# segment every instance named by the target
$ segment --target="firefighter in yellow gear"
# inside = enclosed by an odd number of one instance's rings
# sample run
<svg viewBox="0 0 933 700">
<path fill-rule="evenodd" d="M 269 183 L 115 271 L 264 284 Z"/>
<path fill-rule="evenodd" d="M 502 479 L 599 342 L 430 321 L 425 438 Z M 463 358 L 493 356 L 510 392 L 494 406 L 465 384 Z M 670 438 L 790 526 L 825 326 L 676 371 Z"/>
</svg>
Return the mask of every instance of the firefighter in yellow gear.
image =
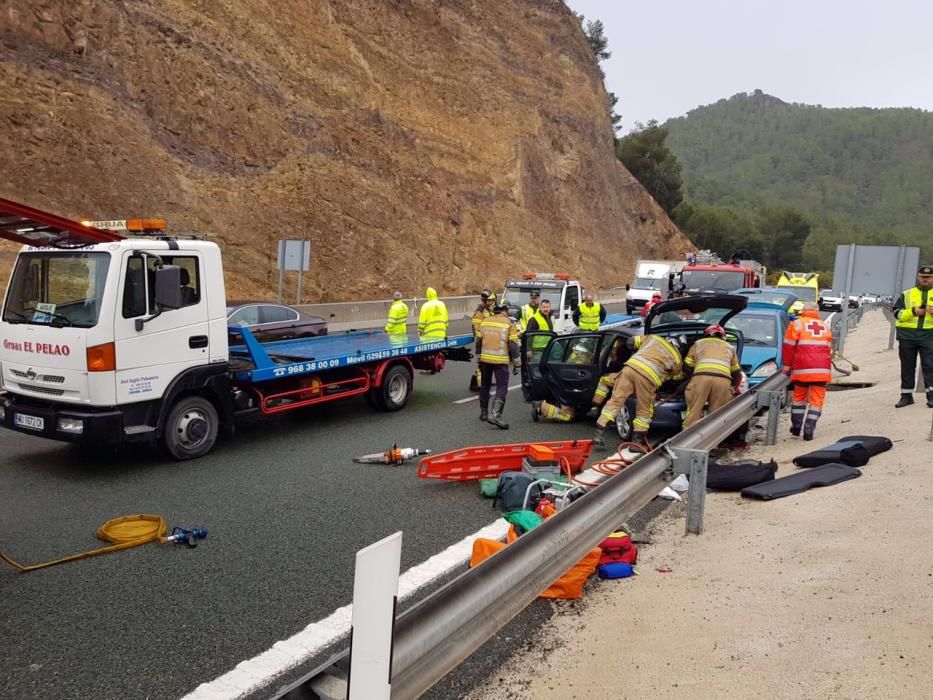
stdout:
<svg viewBox="0 0 933 700">
<path fill-rule="evenodd" d="M 691 376 L 685 394 L 687 407 L 684 423 L 685 429 L 698 421 L 702 416 L 704 406 L 708 404 L 710 413 L 728 403 L 733 398 L 733 388 L 740 378 L 741 368 L 734 348 L 726 339 L 725 329 L 718 325 L 711 325 L 703 331 L 705 337 L 696 341 L 690 348 L 684 362 L 685 372 Z"/>
<path fill-rule="evenodd" d="M 563 404 L 558 406 L 545 401 L 532 401 L 532 418 L 536 423 L 542 418 L 548 421 L 567 423 L 573 420 L 575 413 L 571 406 Z M 547 299 L 542 299 L 538 309 L 528 322 L 526 333 L 538 331 L 546 331 L 553 332 L 553 319 L 551 315 L 551 302 Z M 578 364 L 592 363 L 593 354 L 591 349 L 583 341 L 572 349 L 567 361 Z M 550 341 L 550 336 L 543 335 L 532 339 L 531 346 L 527 349 L 529 362 L 538 360 Z"/>
<path fill-rule="evenodd" d="M 482 321 L 492 315 L 496 299 L 494 293 L 488 289 L 484 289 L 480 295 L 480 303 L 473 313 L 471 319 L 474 341 L 479 338 L 480 328 Z M 481 375 L 478 356 L 476 366 L 471 376 L 469 387 L 470 391 L 480 391 L 481 381 Z"/>
<path fill-rule="evenodd" d="M 606 447 L 605 434 L 607 426 L 614 421 L 627 400 L 634 394 L 636 398 L 636 415 L 633 421 L 632 441 L 644 442 L 653 417 L 655 397 L 658 389 L 668 380 L 682 378 L 683 357 L 682 353 L 688 344 L 686 337 L 667 338 L 657 335 L 631 337 L 627 342 L 628 347 L 635 352 L 625 363 L 622 369 L 615 378 L 610 397 L 601 410 L 597 421 L 593 444 L 602 448 Z"/>
<path fill-rule="evenodd" d="M 393 295 L 393 302 L 389 309 L 387 322 L 384 328 L 385 332 L 391 335 L 407 334 L 407 322 L 409 311 L 408 307 L 402 300 L 402 293 L 397 291 Z"/>
<path fill-rule="evenodd" d="M 508 390 L 508 367 L 511 361 L 513 365 L 513 374 L 517 374 L 521 365 L 521 359 L 519 347 L 519 335 L 517 329 L 508 316 L 508 305 L 503 298 L 494 305 L 494 314 L 481 322 L 479 336 L 476 341 L 476 351 L 479 356 L 480 368 L 482 373 L 480 395 L 480 420 L 486 421 L 504 430 L 510 426 L 501 419 L 503 413 Z M 493 376 L 495 377 L 496 391 L 491 410 L 487 408 L 490 396 L 490 388 Z"/>
<path fill-rule="evenodd" d="M 435 288 L 429 287 L 426 291 L 427 300 L 421 307 L 418 326 L 418 334 L 426 339 L 445 339 L 447 335 L 448 321 L 448 311 L 443 301 L 439 300 Z"/>
</svg>

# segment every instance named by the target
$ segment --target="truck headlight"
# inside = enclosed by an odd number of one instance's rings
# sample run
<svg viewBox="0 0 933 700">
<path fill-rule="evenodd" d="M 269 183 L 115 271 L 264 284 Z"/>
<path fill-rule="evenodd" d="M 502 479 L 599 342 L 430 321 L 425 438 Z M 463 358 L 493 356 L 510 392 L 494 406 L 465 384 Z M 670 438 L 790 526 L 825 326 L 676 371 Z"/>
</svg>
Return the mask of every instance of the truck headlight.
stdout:
<svg viewBox="0 0 933 700">
<path fill-rule="evenodd" d="M 756 378 L 769 377 L 776 373 L 778 370 L 777 364 L 773 361 L 769 361 L 764 363 L 752 372 L 751 377 Z"/>
<path fill-rule="evenodd" d="M 83 434 L 84 426 L 82 419 L 70 418 L 57 418 L 57 431 L 72 434 Z"/>
</svg>

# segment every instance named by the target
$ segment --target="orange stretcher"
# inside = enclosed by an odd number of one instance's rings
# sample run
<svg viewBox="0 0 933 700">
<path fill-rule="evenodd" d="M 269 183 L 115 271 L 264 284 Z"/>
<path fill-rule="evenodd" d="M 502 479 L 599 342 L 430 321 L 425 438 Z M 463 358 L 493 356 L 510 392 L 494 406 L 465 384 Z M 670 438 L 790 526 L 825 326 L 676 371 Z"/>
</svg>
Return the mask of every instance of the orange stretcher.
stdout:
<svg viewBox="0 0 933 700">
<path fill-rule="evenodd" d="M 583 469 L 591 450 L 592 440 L 580 440 L 526 443 L 469 447 L 426 457 L 419 462 L 418 475 L 422 479 L 472 480 L 496 478 L 505 471 L 522 469 L 522 463 L 525 458 L 554 461 L 566 460 L 565 464 L 575 473 Z"/>
</svg>

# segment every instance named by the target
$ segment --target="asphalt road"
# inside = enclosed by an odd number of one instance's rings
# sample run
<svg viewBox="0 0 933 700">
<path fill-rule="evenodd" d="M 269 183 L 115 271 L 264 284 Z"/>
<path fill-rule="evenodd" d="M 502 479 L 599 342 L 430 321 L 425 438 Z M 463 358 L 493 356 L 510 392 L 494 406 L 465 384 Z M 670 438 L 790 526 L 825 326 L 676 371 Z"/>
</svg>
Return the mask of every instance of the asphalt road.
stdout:
<svg viewBox="0 0 933 700">
<path fill-rule="evenodd" d="M 415 476 L 415 463 L 397 467 L 353 464 L 352 457 L 398 445 L 445 451 L 462 446 L 592 436 L 591 424 L 534 424 L 518 390 L 510 392 L 505 416 L 513 428 L 503 432 L 478 420 L 478 402 L 452 403 L 472 395 L 466 390 L 472 365 L 452 363 L 438 376 L 416 375 L 413 398 L 403 412 L 376 414 L 360 398 L 242 423 L 233 439 L 222 439 L 211 454 L 193 462 L 176 463 L 157 451 L 139 449 L 89 458 L 71 446 L 0 430 L 0 549 L 25 564 L 43 561 L 98 547 L 95 529 L 109 519 L 130 513 L 161 514 L 171 526 L 208 527 L 210 536 L 195 548 L 154 544 L 24 574 L 0 563 L 1 635 L 5 641 L 0 693 L 3 698 L 170 698 L 184 694 L 328 614 L 351 600 L 354 552 L 396 530 L 404 531 L 403 571 L 491 522 L 497 515 L 474 483 L 423 482 Z"/>
</svg>

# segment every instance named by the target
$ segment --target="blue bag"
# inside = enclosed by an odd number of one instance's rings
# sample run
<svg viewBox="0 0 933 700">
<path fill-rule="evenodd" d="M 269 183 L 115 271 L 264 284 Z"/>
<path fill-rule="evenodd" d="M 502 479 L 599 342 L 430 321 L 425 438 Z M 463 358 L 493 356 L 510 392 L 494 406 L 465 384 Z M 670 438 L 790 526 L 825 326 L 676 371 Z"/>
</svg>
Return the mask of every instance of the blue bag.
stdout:
<svg viewBox="0 0 933 700">
<path fill-rule="evenodd" d="M 597 567 L 597 573 L 600 579 L 615 579 L 629 577 L 635 573 L 634 568 L 631 564 L 623 562 L 613 562 L 611 563 L 602 564 Z"/>
</svg>

